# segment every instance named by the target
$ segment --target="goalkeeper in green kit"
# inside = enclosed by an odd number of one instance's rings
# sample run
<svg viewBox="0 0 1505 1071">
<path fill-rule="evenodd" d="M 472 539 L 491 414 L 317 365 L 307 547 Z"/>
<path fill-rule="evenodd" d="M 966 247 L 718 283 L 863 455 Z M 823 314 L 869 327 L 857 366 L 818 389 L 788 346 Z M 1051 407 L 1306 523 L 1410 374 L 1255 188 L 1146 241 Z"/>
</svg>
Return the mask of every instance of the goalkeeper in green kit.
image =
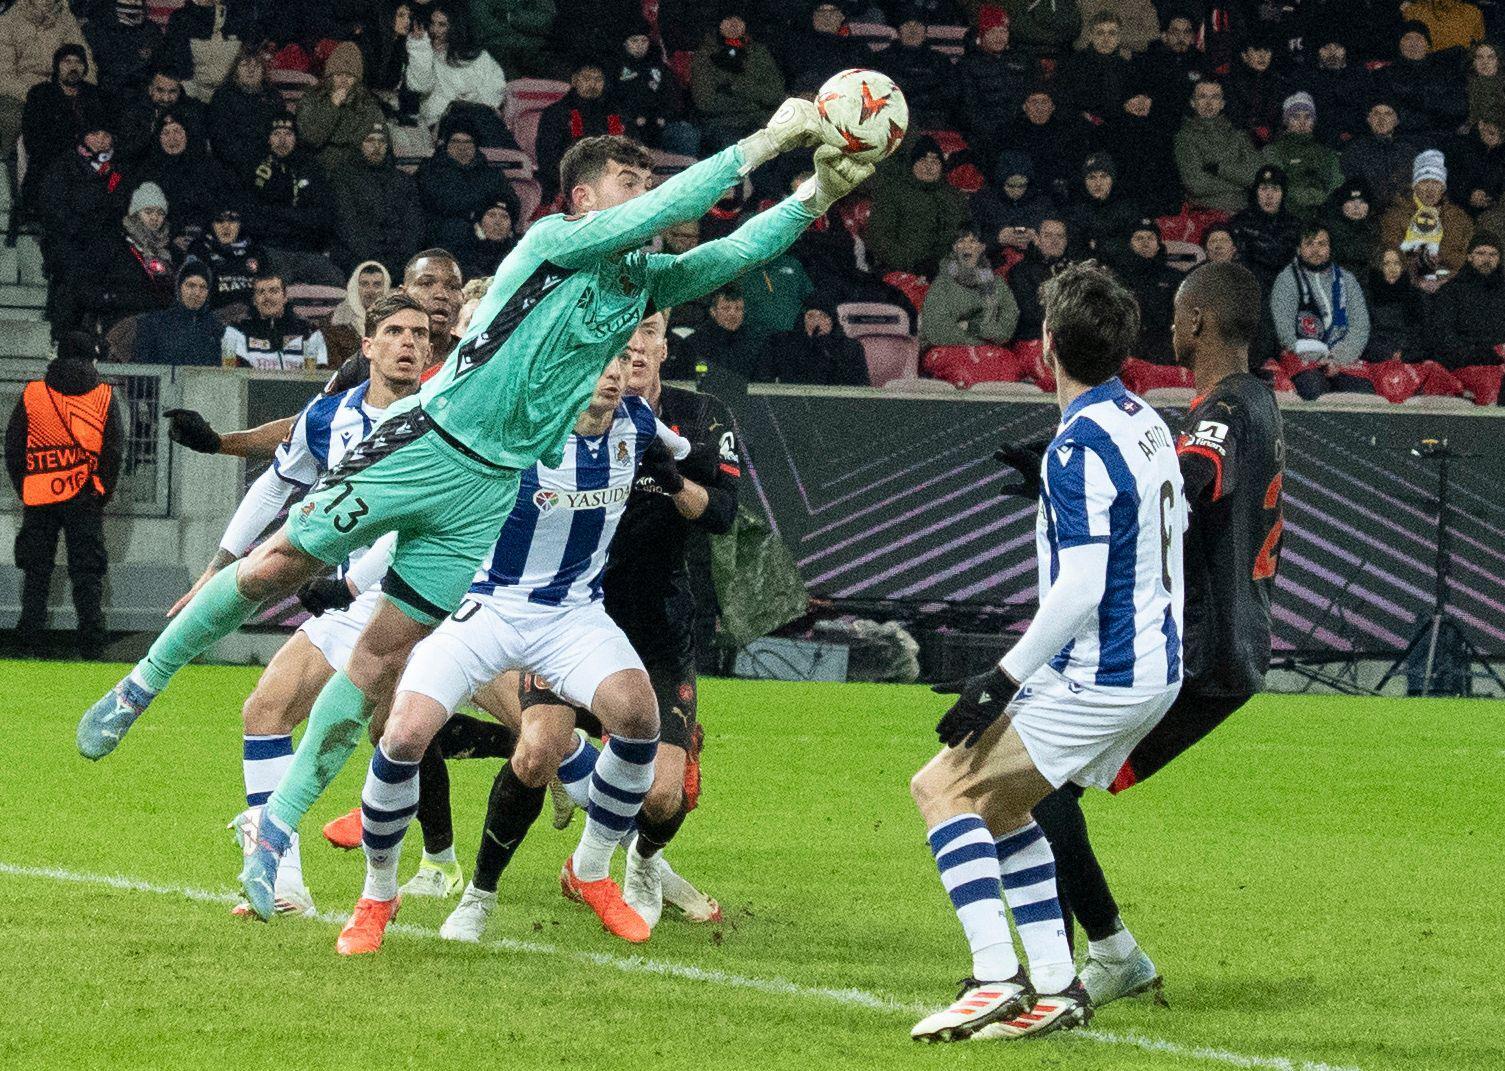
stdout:
<svg viewBox="0 0 1505 1071">
<path fill-rule="evenodd" d="M 130 674 L 85 713 L 76 731 L 79 751 L 94 761 L 109 754 L 177 670 L 242 624 L 263 601 L 293 594 L 301 585 L 387 532 L 398 533 L 382 602 L 352 652 L 346 671 L 335 675 L 316 700 L 297 759 L 269 804 L 261 835 L 275 849 L 354 749 L 370 718 L 383 718 L 411 648 L 457 607 L 515 502 L 520 471 L 535 462 L 558 466 L 564 442 L 606 364 L 618 354 L 646 312 L 702 296 L 789 247 L 807 226 L 873 171 L 822 142 L 815 105 L 794 98 L 784 103 L 766 127 L 648 192 L 649 158 L 639 143 L 615 136 L 585 138 L 561 162 L 561 185 L 571 212 L 538 220 L 500 265 L 463 341 L 441 369 L 403 409 L 394 404 L 385 420 L 296 506 L 284 526 L 236 566 L 217 573 L 171 621 Z M 791 197 L 722 238 L 678 256 L 643 252 L 641 246 L 666 227 L 698 218 L 747 173 L 785 150 L 818 145 L 815 175 Z"/>
</svg>

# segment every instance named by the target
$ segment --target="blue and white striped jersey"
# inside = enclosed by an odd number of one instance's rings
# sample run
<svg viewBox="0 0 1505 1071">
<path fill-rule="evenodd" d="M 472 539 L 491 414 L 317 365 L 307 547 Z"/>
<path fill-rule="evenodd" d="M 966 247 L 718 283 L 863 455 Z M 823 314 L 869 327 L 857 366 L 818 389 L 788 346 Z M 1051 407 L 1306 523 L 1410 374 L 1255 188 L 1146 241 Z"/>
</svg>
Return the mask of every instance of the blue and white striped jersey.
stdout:
<svg viewBox="0 0 1505 1071">
<path fill-rule="evenodd" d="M 633 487 L 638 462 L 657 434 L 653 409 L 636 396 L 621 401 L 610 429 L 602 436 L 588 437 L 572 434 L 566 440 L 561 465 L 551 468 L 538 463 L 522 471 L 517 501 L 494 547 L 476 575 L 471 592 L 517 597 L 537 606 L 560 607 L 602 599 L 602 576 L 609 546 Z"/>
<path fill-rule="evenodd" d="M 1183 601 L 1183 537 L 1189 517 L 1173 437 L 1157 413 L 1114 378 L 1082 394 L 1067 409 L 1042 462 L 1042 501 L 1036 527 L 1041 601 L 1056 579 L 1062 550 L 1092 543 L 1107 544 L 1106 586 L 1097 614 L 1048 664 L 1069 679 L 1082 684 L 1154 692 L 1180 681 Z"/>
<path fill-rule="evenodd" d="M 311 400 L 296 420 L 286 439 L 278 446 L 273 459 L 273 469 L 281 479 L 305 489 L 313 485 L 326 471 L 339 463 L 381 420 L 385 411 L 366 406 L 364 402 L 370 380 L 337 395 L 319 395 Z"/>
</svg>

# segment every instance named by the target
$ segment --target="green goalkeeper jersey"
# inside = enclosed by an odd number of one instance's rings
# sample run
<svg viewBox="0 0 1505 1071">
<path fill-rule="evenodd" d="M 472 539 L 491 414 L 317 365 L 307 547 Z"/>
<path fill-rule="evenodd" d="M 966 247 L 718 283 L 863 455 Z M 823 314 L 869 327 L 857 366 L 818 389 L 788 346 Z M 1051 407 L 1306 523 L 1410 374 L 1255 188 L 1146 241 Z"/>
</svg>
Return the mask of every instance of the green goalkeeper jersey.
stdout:
<svg viewBox="0 0 1505 1071">
<path fill-rule="evenodd" d="M 641 247 L 660 231 L 677 222 L 698 218 L 731 186 L 742 181 L 743 151 L 734 145 L 622 205 L 576 217 L 555 214 L 535 222 L 501 264 L 460 345 L 420 393 L 421 404 L 435 424 L 478 456 L 496 465 L 522 470 L 537 461 L 557 467 L 569 429 L 587 403 L 607 362 L 618 354 L 644 315 L 711 292 L 754 265 L 784 252 L 815 217 L 793 197 L 749 221 L 734 234 L 677 256 L 644 252 Z"/>
</svg>

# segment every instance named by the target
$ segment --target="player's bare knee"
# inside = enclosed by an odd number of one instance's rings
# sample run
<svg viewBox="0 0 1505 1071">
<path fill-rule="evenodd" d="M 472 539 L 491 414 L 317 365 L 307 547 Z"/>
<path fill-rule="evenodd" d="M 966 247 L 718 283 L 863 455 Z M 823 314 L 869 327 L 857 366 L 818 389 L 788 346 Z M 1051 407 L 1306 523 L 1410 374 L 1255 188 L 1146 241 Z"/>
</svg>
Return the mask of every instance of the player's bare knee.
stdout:
<svg viewBox="0 0 1505 1071">
<path fill-rule="evenodd" d="M 642 813 L 645 818 L 654 822 L 664 822 L 674 817 L 679 811 L 683 803 L 683 790 L 682 779 L 678 782 L 656 778 L 642 804 Z"/>
<path fill-rule="evenodd" d="M 248 599 L 262 600 L 293 592 L 323 567 L 322 563 L 295 549 L 280 533 L 258 548 L 238 564 L 236 575 L 236 586 L 241 595 Z"/>
<path fill-rule="evenodd" d="M 659 731 L 659 717 L 656 697 L 646 672 L 634 669 L 621 671 L 610 676 L 597 688 L 591 707 L 592 711 L 611 733 L 633 739 L 650 739 L 657 736 Z"/>
<path fill-rule="evenodd" d="M 545 785 L 555 774 L 568 752 L 570 743 L 574 738 L 573 732 L 567 730 L 563 735 L 553 730 L 553 726 L 526 725 L 513 755 L 509 761 L 520 781 L 527 786 L 535 788 Z"/>
<path fill-rule="evenodd" d="M 243 728 L 245 735 L 285 735 L 290 733 L 297 723 L 290 717 L 286 702 L 271 694 L 269 689 L 259 686 L 247 697 L 242 708 Z"/>
</svg>

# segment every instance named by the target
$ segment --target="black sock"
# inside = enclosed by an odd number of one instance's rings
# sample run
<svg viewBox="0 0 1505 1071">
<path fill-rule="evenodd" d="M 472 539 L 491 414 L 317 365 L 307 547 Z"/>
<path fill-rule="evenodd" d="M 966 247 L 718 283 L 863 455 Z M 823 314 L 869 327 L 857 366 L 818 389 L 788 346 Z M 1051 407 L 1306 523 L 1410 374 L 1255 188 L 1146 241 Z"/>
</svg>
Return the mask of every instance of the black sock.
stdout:
<svg viewBox="0 0 1505 1071">
<path fill-rule="evenodd" d="M 421 827 L 425 854 L 435 855 L 452 848 L 454 843 L 450 804 L 450 784 L 444 758 L 436 742 L 431 742 L 419 764 L 419 801 L 416 817 Z"/>
<path fill-rule="evenodd" d="M 644 858 L 650 858 L 663 850 L 678 832 L 688 813 L 682 804 L 676 813 L 662 822 L 654 822 L 640 812 L 638 819 L 638 833 L 634 851 Z"/>
<path fill-rule="evenodd" d="M 541 813 L 546 791 L 544 786 L 534 788 L 523 784 L 508 763 L 495 778 L 489 797 L 484 829 L 472 881 L 476 888 L 490 892 L 495 892 L 501 872 L 508 864 L 528 829 Z"/>
<path fill-rule="evenodd" d="M 492 758 L 510 758 L 516 745 L 516 735 L 511 729 L 494 721 L 456 713 L 435 736 L 435 741 L 445 759 Z"/>
<path fill-rule="evenodd" d="M 1116 903 L 1092 848 L 1080 802 L 1081 788 L 1068 785 L 1053 792 L 1034 807 L 1034 817 L 1049 841 L 1056 861 L 1057 885 L 1064 913 L 1068 904 L 1090 940 L 1103 940 L 1121 928 Z"/>
</svg>

